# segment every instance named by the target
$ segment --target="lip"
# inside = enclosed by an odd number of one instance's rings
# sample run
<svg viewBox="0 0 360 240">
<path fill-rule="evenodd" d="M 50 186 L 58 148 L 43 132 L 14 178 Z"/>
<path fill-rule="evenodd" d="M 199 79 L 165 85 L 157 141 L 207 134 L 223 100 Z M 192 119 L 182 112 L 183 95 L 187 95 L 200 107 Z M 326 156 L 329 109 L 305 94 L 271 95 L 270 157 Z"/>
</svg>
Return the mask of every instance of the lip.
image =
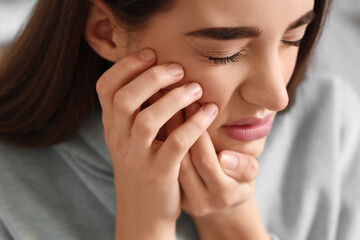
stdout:
<svg viewBox="0 0 360 240">
<path fill-rule="evenodd" d="M 241 119 L 227 125 L 223 126 L 224 131 L 227 135 L 232 138 L 239 141 L 252 141 L 260 139 L 266 137 L 270 133 L 272 126 L 272 118 L 273 114 L 270 114 L 263 118 L 258 118 L 254 117 Z"/>
</svg>

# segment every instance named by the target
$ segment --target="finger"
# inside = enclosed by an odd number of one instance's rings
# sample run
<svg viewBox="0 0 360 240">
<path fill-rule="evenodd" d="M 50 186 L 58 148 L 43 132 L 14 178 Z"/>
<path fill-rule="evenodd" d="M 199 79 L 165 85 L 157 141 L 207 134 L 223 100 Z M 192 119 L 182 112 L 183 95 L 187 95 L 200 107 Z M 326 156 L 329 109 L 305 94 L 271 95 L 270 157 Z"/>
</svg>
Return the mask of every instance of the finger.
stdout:
<svg viewBox="0 0 360 240">
<path fill-rule="evenodd" d="M 185 115 L 184 110 L 181 110 L 178 112 L 164 125 L 165 129 L 165 135 L 166 135 L 165 139 L 170 135 L 172 131 L 173 131 L 177 128 L 182 124 L 184 123 L 185 119 Z M 194 105 L 195 106 L 196 110 L 192 112 L 195 113 L 199 108 L 200 107 L 196 107 L 199 104 L 195 103 L 190 104 L 187 108 L 191 108 L 194 109 Z"/>
<path fill-rule="evenodd" d="M 143 103 L 142 109 L 144 109 L 153 104 L 164 96 L 164 94 L 161 90 L 154 95 L 144 104 Z M 166 131 L 164 127 L 161 127 L 156 137 L 156 141 L 157 140 L 161 142 L 164 142 L 166 138 Z"/>
<path fill-rule="evenodd" d="M 155 63 L 156 59 L 156 55 L 154 51 L 150 49 L 146 49 L 140 52 L 135 53 L 125 57 L 116 63 L 108 70 L 101 76 L 97 82 L 96 88 L 101 105 L 103 110 L 103 114 L 110 116 L 113 108 L 113 101 L 115 94 L 119 89 L 130 81 L 138 75 L 143 72 Z"/>
<path fill-rule="evenodd" d="M 217 155 L 210 137 L 208 132 L 204 132 L 196 142 L 190 150 L 191 154 L 191 158 L 194 165 L 197 171 L 203 180 L 209 190 L 215 191 L 220 188 L 225 181 L 225 175 L 219 163 Z"/>
<path fill-rule="evenodd" d="M 250 182 L 254 181 L 257 175 L 259 170 L 259 166 L 257 160 L 250 155 L 229 151 L 224 151 L 219 154 L 220 163 L 225 173 L 235 179 L 239 182 Z"/>
<path fill-rule="evenodd" d="M 132 141 L 136 142 L 138 146 L 143 147 L 149 147 L 153 142 L 160 128 L 172 117 L 179 111 L 201 97 L 202 93 L 201 86 L 197 83 L 190 83 L 180 87 L 176 88 L 172 90 L 156 102 L 144 110 L 139 113 L 136 117 L 131 135 L 132 135 Z"/>
<path fill-rule="evenodd" d="M 160 133 L 161 131 L 162 141 L 165 142 L 166 140 L 168 135 L 175 129 L 181 125 L 184 121 L 183 110 L 179 110 L 168 122 L 166 122 L 164 126 L 162 126 L 159 132 Z"/>
<path fill-rule="evenodd" d="M 191 212 L 195 209 L 199 209 L 198 205 L 201 204 L 202 206 L 204 202 L 204 198 L 207 198 L 207 189 L 203 181 L 199 175 L 192 162 L 191 157 L 189 151 L 181 162 L 180 170 L 179 175 L 179 180 L 181 187 L 183 191 L 182 206 L 185 211 Z M 198 103 L 194 103 L 185 109 L 186 120 L 188 119 L 196 113 L 200 109 L 200 105 Z M 174 127 L 171 131 L 175 129 Z"/>
<path fill-rule="evenodd" d="M 174 63 L 170 63 L 172 64 L 158 65 L 153 67 L 145 71 L 135 79 L 123 87 L 116 93 L 115 98 L 118 98 L 116 102 L 120 102 L 121 103 L 125 101 L 126 103 L 125 105 L 129 108 L 131 112 L 138 108 L 161 89 L 166 87 L 177 82 L 183 78 L 184 74 L 184 71 L 181 65 Z"/>
<path fill-rule="evenodd" d="M 206 198 L 207 194 L 206 187 L 194 167 L 188 152 L 181 163 L 179 175 L 179 180 L 183 193 L 182 204 L 185 209 L 192 209 L 192 207 L 203 203 L 204 198 Z"/>
<path fill-rule="evenodd" d="M 211 103 L 205 105 L 195 114 L 183 124 L 172 132 L 157 153 L 159 155 L 159 159 L 170 159 L 173 161 L 160 161 L 156 164 L 160 167 L 164 166 L 166 168 L 179 164 L 194 143 L 208 127 L 213 121 L 217 115 L 218 109 L 216 105 Z"/>
<path fill-rule="evenodd" d="M 206 186 L 210 189 L 218 189 L 219 181 L 223 181 L 224 177 L 224 174 L 219 164 L 218 158 L 214 147 L 210 137 L 206 131 L 200 137 L 194 144 L 190 150 L 192 162 L 198 174 L 202 179 Z M 185 112 L 186 118 L 191 117 L 193 114 L 200 106 L 198 103 L 194 103 L 191 107 L 187 108 Z"/>
<path fill-rule="evenodd" d="M 156 93 L 147 100 L 141 107 L 143 109 L 144 109 L 149 106 L 151 105 L 163 97 L 166 94 L 164 94 L 160 91 Z"/>
<path fill-rule="evenodd" d="M 117 123 L 114 130 L 118 132 L 126 133 L 129 137 L 130 133 L 129 129 L 133 129 L 132 125 L 136 114 L 140 108 L 140 106 L 161 89 L 181 80 L 183 78 L 184 74 L 183 68 L 177 64 L 169 64 L 155 66 L 147 70 L 131 82 L 116 92 L 114 99 L 114 107 L 113 120 Z M 146 135 L 148 130 L 153 130 L 148 123 L 155 123 L 153 122 L 147 122 L 151 116 L 144 115 L 144 117 L 139 118 L 140 124 L 140 131 L 145 131 Z M 141 112 L 147 111 L 148 108 Z M 156 137 L 154 136 L 152 140 Z"/>
<path fill-rule="evenodd" d="M 165 125 L 165 130 L 166 136 L 169 136 L 171 133 L 173 131 L 182 124 L 183 124 L 185 120 L 184 118 L 184 114 L 183 110 L 181 110 L 175 114 Z"/>
</svg>

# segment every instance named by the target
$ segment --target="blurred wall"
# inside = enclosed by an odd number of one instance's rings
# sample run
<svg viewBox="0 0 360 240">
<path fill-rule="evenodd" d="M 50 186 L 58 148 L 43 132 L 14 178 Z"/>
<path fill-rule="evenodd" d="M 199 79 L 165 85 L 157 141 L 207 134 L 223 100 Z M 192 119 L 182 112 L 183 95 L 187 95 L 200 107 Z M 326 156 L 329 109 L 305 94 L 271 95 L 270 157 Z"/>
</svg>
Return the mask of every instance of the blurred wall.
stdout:
<svg viewBox="0 0 360 240">
<path fill-rule="evenodd" d="M 36 0 L 0 0 L 0 44 L 4 44 L 12 40 L 16 34 L 28 17 L 33 6 L 36 2 Z"/>
</svg>

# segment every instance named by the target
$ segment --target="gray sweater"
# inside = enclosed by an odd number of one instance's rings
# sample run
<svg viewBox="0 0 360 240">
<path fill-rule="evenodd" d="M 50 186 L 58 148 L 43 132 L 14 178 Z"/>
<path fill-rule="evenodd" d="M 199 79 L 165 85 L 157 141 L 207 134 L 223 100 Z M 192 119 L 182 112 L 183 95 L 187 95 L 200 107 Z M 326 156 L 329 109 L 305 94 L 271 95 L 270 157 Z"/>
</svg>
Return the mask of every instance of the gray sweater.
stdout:
<svg viewBox="0 0 360 240">
<path fill-rule="evenodd" d="M 270 233 L 274 233 L 274 239 L 289 240 L 302 240 L 306 239 L 321 240 L 349 240 L 360 239 L 360 107 L 357 97 L 343 81 L 325 77 L 308 77 L 299 89 L 294 107 L 288 112 L 277 116 L 263 153 L 259 158 L 260 171 L 257 180 L 255 195 L 262 218 Z M 42 149 L 26 149 L 0 143 L 0 240 L 35 240 L 101 240 L 114 239 L 115 211 L 115 196 L 113 180 L 112 164 L 103 137 L 100 114 L 92 114 L 75 137 L 63 143 Z M 177 224 L 178 239 L 197 240 L 196 231 L 191 220 L 186 214 L 182 214 Z"/>
</svg>

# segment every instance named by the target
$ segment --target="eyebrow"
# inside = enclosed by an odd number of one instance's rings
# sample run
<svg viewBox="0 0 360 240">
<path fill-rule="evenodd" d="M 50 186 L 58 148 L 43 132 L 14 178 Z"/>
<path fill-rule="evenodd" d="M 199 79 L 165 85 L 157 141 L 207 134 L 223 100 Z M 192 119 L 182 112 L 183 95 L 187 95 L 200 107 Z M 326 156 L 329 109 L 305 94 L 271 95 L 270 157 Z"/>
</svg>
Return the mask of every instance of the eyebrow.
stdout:
<svg viewBox="0 0 360 240">
<path fill-rule="evenodd" d="M 218 40 L 230 40 L 246 38 L 259 38 L 261 35 L 261 30 L 257 27 L 230 27 L 232 28 L 224 27 L 219 27 L 215 28 L 205 28 L 189 32 L 184 35 L 194 37 L 211 39 Z M 297 20 L 289 25 L 286 32 L 297 28 L 303 25 L 311 23 L 314 18 L 315 13 L 311 10 L 302 16 Z"/>
<path fill-rule="evenodd" d="M 198 37 L 203 38 L 208 38 L 218 40 L 229 40 L 245 38 L 258 38 L 261 34 L 259 28 L 253 27 L 240 27 L 230 28 L 220 27 L 218 28 L 207 28 L 201 29 L 187 33 L 186 36 Z"/>
</svg>

